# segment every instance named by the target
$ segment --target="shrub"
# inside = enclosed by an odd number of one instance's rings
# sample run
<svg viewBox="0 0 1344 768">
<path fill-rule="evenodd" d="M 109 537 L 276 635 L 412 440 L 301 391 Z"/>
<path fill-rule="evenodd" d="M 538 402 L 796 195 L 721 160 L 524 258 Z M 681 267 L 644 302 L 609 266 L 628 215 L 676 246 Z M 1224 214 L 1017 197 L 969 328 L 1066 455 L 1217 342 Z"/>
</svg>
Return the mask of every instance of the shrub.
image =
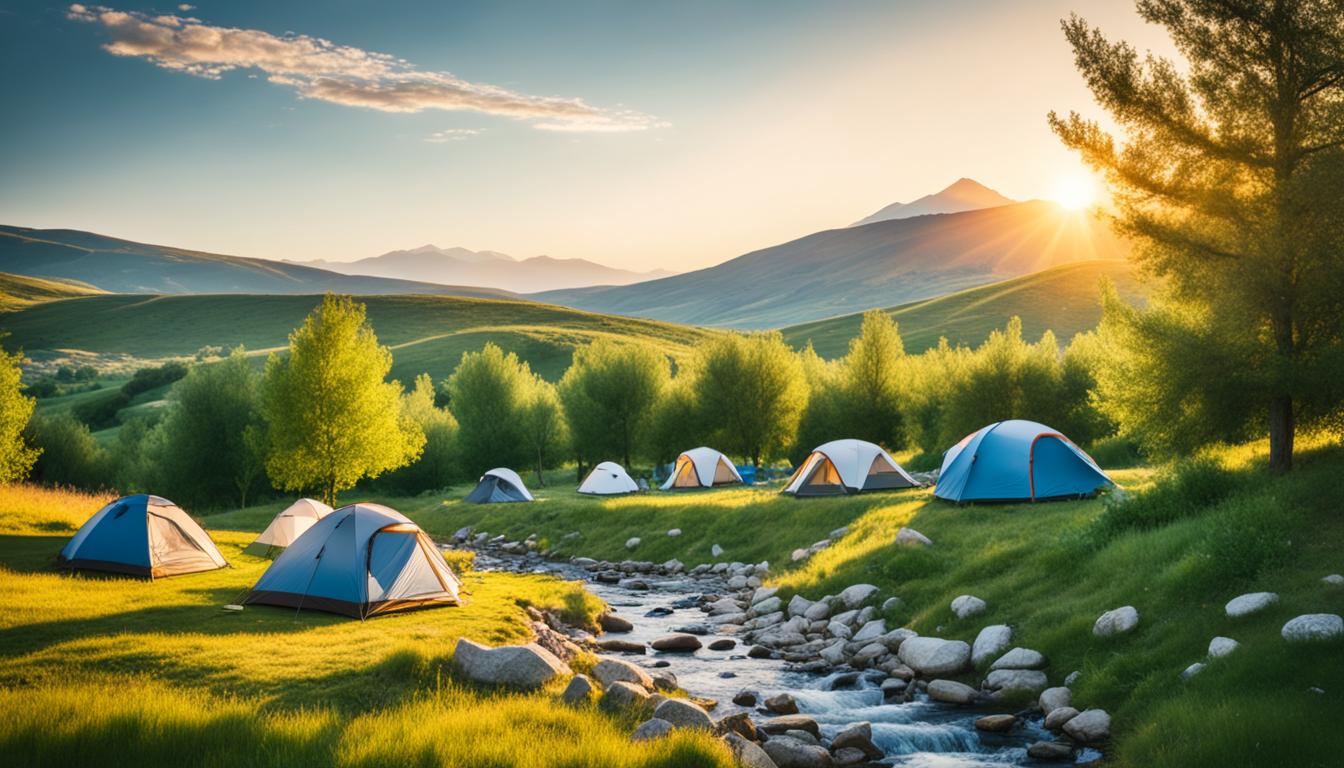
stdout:
<svg viewBox="0 0 1344 768">
<path fill-rule="evenodd" d="M 1286 510 L 1283 501 L 1265 493 L 1248 498 L 1232 499 L 1218 507 L 1210 515 L 1217 520 L 1204 542 L 1204 553 L 1208 559 L 1207 576 L 1213 584 L 1243 583 L 1251 581 L 1264 571 L 1287 562 L 1292 554 L 1291 534 L 1296 517 Z"/>
<path fill-rule="evenodd" d="M 58 385 L 54 379 L 45 377 L 29 383 L 24 388 L 24 392 L 29 396 L 41 399 L 55 396 L 58 392 Z"/>
<path fill-rule="evenodd" d="M 90 433 L 89 427 L 66 413 L 55 417 L 38 417 L 31 420 L 26 435 L 28 443 L 42 450 L 32 471 L 32 479 L 50 485 L 70 485 L 88 489 L 99 489 L 108 483 L 108 457 Z"/>
<path fill-rule="evenodd" d="M 188 369 L 185 364 L 178 362 L 168 362 L 157 367 L 140 369 L 135 372 L 132 378 L 122 386 L 121 391 L 129 398 L 154 389 L 168 385 L 181 379 L 187 375 Z"/>
<path fill-rule="evenodd" d="M 123 391 L 108 391 L 87 399 L 79 403 L 72 408 L 72 416 L 95 431 L 118 425 L 118 412 L 130 404 L 130 396 Z"/>
<path fill-rule="evenodd" d="M 1242 478 L 1210 457 L 1197 457 L 1177 462 L 1159 475 L 1152 488 L 1137 494 L 1109 497 L 1105 511 L 1098 520 L 1096 532 L 1100 541 L 1105 541 L 1128 530 L 1141 530 L 1161 527 L 1181 518 L 1202 514 L 1210 508 L 1234 494 L 1242 485 Z"/>
</svg>

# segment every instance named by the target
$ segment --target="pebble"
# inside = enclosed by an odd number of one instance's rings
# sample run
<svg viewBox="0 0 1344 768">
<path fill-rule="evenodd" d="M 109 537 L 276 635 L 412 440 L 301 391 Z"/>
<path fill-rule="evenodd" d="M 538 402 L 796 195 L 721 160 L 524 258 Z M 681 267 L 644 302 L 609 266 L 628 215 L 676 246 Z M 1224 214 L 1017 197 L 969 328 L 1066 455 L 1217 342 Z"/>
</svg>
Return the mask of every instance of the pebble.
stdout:
<svg viewBox="0 0 1344 768">
<path fill-rule="evenodd" d="M 1238 648 L 1239 644 L 1235 639 L 1219 636 L 1212 639 L 1208 648 L 1208 655 L 1212 658 L 1221 658 L 1227 656 Z"/>
<path fill-rule="evenodd" d="M 1244 594 L 1233 599 L 1225 605 L 1225 614 L 1231 618 L 1237 618 L 1255 613 L 1277 602 L 1279 598 L 1277 594 L 1270 592 L 1259 592 Z"/>
</svg>

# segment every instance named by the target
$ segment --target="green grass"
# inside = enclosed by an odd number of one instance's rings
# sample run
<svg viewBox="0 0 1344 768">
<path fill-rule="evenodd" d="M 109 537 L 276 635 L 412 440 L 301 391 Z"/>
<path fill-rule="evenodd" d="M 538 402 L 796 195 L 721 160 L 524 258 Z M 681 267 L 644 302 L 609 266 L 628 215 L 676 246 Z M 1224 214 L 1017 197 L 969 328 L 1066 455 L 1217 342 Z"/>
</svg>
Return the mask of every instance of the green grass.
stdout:
<svg viewBox="0 0 1344 768">
<path fill-rule="evenodd" d="M 892 307 L 884 310 L 897 321 L 906 351 L 914 354 L 936 346 L 940 337 L 947 337 L 952 344 L 978 345 L 1013 316 L 1022 317 L 1025 336 L 1035 339 L 1048 329 L 1053 330 L 1061 343 L 1066 343 L 1074 334 L 1095 328 L 1101 317 L 1099 279 L 1110 278 L 1122 298 L 1133 303 L 1145 301 L 1149 289 L 1139 282 L 1130 263 L 1123 261 L 1089 261 L 1058 266 L 1025 276 L 960 291 L 924 301 Z M 826 319 L 782 329 L 788 343 L 800 350 L 809 340 L 823 358 L 841 357 L 847 352 L 849 341 L 859 333 L 862 313 Z"/>
<path fill-rule="evenodd" d="M 220 608 L 239 599 L 269 564 L 241 551 L 281 504 L 209 517 L 205 522 L 232 567 L 218 571 L 157 581 L 65 575 L 49 569 L 64 540 L 108 497 L 15 486 L 0 489 L 0 597 L 8 607 L 0 621 L 0 749 L 28 766 L 104 765 L 115 766 L 402 765 L 569 766 L 727 766 L 730 760 L 724 747 L 707 736 L 683 734 L 664 742 L 635 745 L 627 740 L 634 721 L 607 716 L 591 707 L 571 709 L 555 702 L 560 680 L 543 692 L 529 694 L 488 691 L 458 680 L 450 664 L 453 645 L 463 635 L 492 645 L 526 639 L 524 603 L 560 609 L 576 621 L 591 622 L 600 605 L 576 585 L 541 576 L 466 572 L 464 579 L 471 598 L 466 606 L 392 615 L 364 622 L 325 614 L 254 606 L 238 614 Z"/>
<path fill-rule="evenodd" d="M 0 313 L 15 311 L 36 304 L 63 299 L 105 293 L 99 289 L 76 281 L 57 280 L 17 275 L 0 272 Z"/>
<path fill-rule="evenodd" d="M 573 348 L 599 338 L 635 339 L 652 344 L 678 359 L 714 331 L 668 323 L 602 315 L 532 302 L 423 296 L 366 296 L 358 299 L 367 305 L 369 318 L 381 343 L 391 346 L 394 356 L 393 376 L 405 382 L 426 371 L 438 380 L 449 375 L 465 351 L 475 351 L 490 340 L 526 359 L 539 374 L 556 380 L 570 364 Z M 27 351 L 66 349 L 149 358 L 190 356 L 207 344 L 228 349 L 241 344 L 258 354 L 285 346 L 289 334 L 321 300 L 314 296 L 244 295 L 163 296 L 105 295 L 33 306 L 5 317 L 5 328 L 13 333 L 8 346 L 21 346 Z"/>
</svg>

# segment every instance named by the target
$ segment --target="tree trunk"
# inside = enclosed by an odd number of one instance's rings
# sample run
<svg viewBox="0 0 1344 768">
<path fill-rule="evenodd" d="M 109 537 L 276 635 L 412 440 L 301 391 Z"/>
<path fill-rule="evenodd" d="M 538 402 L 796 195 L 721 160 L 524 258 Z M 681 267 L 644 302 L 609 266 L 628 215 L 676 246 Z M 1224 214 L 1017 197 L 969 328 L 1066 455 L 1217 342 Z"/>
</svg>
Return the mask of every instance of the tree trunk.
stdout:
<svg viewBox="0 0 1344 768">
<path fill-rule="evenodd" d="M 1287 473 L 1292 469 L 1293 459 L 1295 427 L 1292 396 L 1281 395 L 1273 398 L 1269 405 L 1269 467 L 1271 472 L 1275 474 Z"/>
<path fill-rule="evenodd" d="M 537 471 L 537 483 L 538 487 L 544 487 L 544 479 L 542 474 L 543 468 L 543 451 L 538 447 L 536 473 Z"/>
</svg>

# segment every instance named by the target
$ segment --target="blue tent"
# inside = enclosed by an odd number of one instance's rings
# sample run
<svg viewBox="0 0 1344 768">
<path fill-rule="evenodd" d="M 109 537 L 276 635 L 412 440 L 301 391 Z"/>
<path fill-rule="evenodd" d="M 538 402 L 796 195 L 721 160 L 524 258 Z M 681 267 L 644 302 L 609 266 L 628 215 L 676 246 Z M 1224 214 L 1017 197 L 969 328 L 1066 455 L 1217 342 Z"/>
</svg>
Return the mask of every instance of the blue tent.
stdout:
<svg viewBox="0 0 1344 768">
<path fill-rule="evenodd" d="M 989 425 L 966 437 L 945 453 L 935 493 L 936 497 L 957 502 L 988 501 L 1034 501 L 1085 496 L 1112 482 L 1089 456 L 1060 433 L 1042 424 L 1023 420 L 1010 420 Z"/>
<path fill-rule="evenodd" d="M 81 527 L 61 551 L 58 562 L 62 568 L 104 571 L 158 578 L 223 568 L 227 563 L 207 533 L 186 513 L 169 500 L 153 495 L 139 494 L 115 500 L 98 511 Z"/>
<path fill-rule="evenodd" d="M 459 604 L 459 582 L 429 537 L 408 518 L 383 505 L 359 503 L 335 510 L 313 525 L 277 557 L 243 602 L 320 610 L 361 618 L 398 610 Z"/>
</svg>

